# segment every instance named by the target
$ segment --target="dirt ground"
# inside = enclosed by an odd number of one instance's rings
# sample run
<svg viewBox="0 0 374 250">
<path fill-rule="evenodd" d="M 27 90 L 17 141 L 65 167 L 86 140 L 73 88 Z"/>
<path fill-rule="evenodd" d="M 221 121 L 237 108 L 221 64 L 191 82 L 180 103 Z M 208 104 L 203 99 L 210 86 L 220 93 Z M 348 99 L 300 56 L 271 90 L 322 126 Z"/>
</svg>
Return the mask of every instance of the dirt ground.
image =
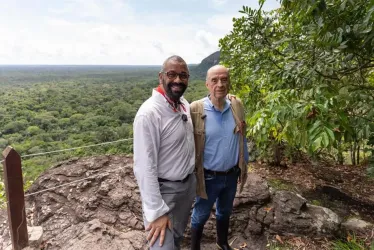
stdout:
<svg viewBox="0 0 374 250">
<path fill-rule="evenodd" d="M 358 166 L 336 165 L 324 163 L 314 164 L 308 161 L 302 163 L 290 164 L 285 164 L 281 167 L 270 166 L 259 162 L 254 162 L 250 164 L 249 170 L 258 174 L 267 180 L 270 186 L 275 189 L 290 190 L 300 194 L 307 199 L 309 203 L 330 208 L 344 219 L 354 217 L 362 219 L 369 222 L 374 223 L 374 179 L 367 176 L 366 171 L 367 166 Z M 332 244 L 332 239 L 326 239 L 322 238 L 316 239 L 312 239 L 305 237 L 275 237 L 269 241 L 268 246 L 289 246 L 281 249 L 333 249 Z M 374 231 L 372 235 L 367 235 L 364 239 L 369 245 L 374 239 Z"/>
</svg>

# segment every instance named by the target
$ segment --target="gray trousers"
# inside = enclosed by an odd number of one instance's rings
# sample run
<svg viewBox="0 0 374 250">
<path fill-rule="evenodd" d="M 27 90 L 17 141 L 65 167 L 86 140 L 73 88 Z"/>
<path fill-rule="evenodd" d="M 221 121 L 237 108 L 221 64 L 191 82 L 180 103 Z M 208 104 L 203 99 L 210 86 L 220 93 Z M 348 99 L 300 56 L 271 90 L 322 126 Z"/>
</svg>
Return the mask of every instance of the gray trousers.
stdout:
<svg viewBox="0 0 374 250">
<path fill-rule="evenodd" d="M 189 178 L 185 183 L 179 182 L 160 182 L 160 191 L 163 199 L 170 209 L 168 215 L 172 223 L 173 230 L 167 229 L 166 228 L 166 232 L 163 246 L 161 248 L 159 245 L 159 237 L 154 244 L 150 249 L 152 250 L 156 250 L 160 249 L 165 250 L 179 250 L 183 237 L 190 215 L 190 213 L 194 199 L 196 196 L 196 179 L 195 174 L 191 174 Z M 146 227 L 149 223 L 145 220 L 144 221 Z"/>
</svg>

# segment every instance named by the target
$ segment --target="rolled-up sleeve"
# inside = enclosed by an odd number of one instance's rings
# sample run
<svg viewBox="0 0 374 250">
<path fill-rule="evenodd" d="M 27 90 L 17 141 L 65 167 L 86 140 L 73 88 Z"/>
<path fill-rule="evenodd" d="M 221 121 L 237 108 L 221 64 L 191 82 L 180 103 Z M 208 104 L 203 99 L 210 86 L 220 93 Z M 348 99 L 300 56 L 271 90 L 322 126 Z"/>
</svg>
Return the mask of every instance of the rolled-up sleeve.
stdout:
<svg viewBox="0 0 374 250">
<path fill-rule="evenodd" d="M 133 128 L 134 132 L 134 149 L 133 147 L 134 155 L 134 171 L 140 190 L 144 215 L 148 222 L 152 222 L 169 211 L 169 208 L 162 198 L 160 191 L 158 180 L 157 161 L 158 163 L 158 153 L 160 145 L 160 131 L 156 124 L 156 121 L 152 121 L 151 117 L 144 115 L 137 115 L 135 119 Z"/>
</svg>

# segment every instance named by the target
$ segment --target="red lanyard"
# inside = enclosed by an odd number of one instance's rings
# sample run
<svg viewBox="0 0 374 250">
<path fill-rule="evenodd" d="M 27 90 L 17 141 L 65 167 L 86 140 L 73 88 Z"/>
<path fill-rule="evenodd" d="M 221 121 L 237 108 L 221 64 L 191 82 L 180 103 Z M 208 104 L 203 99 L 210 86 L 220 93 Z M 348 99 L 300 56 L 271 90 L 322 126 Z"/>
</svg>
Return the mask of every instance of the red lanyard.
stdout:
<svg viewBox="0 0 374 250">
<path fill-rule="evenodd" d="M 185 113 L 186 112 L 186 108 L 185 108 L 183 103 L 179 101 L 175 102 L 170 99 L 165 93 L 163 89 L 162 90 L 161 85 L 159 85 L 155 90 L 159 92 L 159 93 L 163 95 L 166 100 L 170 105 L 174 111 L 174 112 L 178 112 L 178 111 L 176 108 L 179 103 L 182 108 Z"/>
</svg>

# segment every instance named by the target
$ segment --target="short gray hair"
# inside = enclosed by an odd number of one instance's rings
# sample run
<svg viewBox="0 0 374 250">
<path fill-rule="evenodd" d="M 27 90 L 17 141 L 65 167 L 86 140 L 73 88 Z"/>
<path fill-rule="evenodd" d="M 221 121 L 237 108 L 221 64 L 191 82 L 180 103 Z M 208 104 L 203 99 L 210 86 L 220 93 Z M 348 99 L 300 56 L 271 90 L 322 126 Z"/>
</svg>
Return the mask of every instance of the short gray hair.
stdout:
<svg viewBox="0 0 374 250">
<path fill-rule="evenodd" d="M 166 64 L 170 61 L 174 61 L 176 62 L 185 64 L 189 72 L 188 64 L 187 66 L 187 64 L 183 58 L 177 55 L 173 55 L 169 57 L 164 61 L 164 63 L 162 65 L 161 72 L 165 72 L 164 71 L 166 67 Z"/>
</svg>

